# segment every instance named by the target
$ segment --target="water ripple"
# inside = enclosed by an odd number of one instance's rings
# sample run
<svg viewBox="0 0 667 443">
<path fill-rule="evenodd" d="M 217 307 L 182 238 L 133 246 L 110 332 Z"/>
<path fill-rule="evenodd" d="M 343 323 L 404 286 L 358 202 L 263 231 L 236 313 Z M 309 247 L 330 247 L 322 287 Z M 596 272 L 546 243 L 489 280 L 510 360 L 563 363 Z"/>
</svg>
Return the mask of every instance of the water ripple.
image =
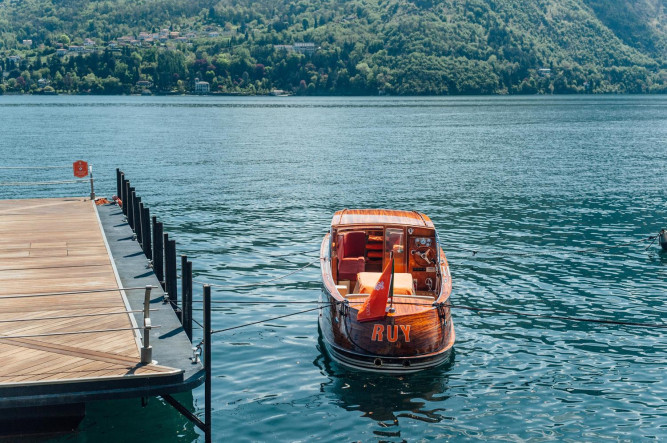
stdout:
<svg viewBox="0 0 667 443">
<path fill-rule="evenodd" d="M 320 271 L 314 266 L 269 286 L 234 287 L 281 276 L 314 260 L 334 211 L 346 207 L 379 207 L 423 210 L 435 221 L 449 259 L 454 283 L 453 303 L 482 308 L 649 323 L 667 323 L 665 276 L 667 253 L 639 244 L 581 254 L 578 250 L 635 241 L 666 227 L 665 174 L 667 167 L 667 100 L 663 97 L 576 97 L 312 99 L 145 97 L 1 98 L 3 165 L 68 164 L 77 156 L 94 164 L 100 193 L 114 194 L 113 169 L 120 166 L 183 253 L 193 259 L 196 279 L 227 285 L 213 290 L 214 300 L 260 299 L 282 301 L 314 300 L 319 292 Z M 323 354 L 314 312 L 214 335 L 214 438 L 238 441 L 379 441 L 476 440 L 529 441 L 667 440 L 667 342 L 665 331 L 453 310 L 457 341 L 451 362 L 439 369 L 401 377 L 379 376 L 343 369 Z M 297 311 L 302 305 L 215 305 L 214 330 Z M 74 191 L 39 188 L 28 191 L 0 188 L 0 198 L 86 193 L 85 186 Z M 3 181 L 48 177 L 44 172 L 3 171 Z M 101 409 L 85 423 L 82 440 L 99 432 L 93 421 L 107 422 Z M 176 413 L 148 406 L 171 418 L 162 425 L 179 431 L 184 425 Z M 129 412 L 119 422 L 136 422 L 143 412 Z M 201 389 L 194 392 L 197 408 L 203 404 Z M 198 437 L 191 426 L 185 436 L 189 441 Z M 116 439 L 125 435 L 119 425 Z"/>
</svg>

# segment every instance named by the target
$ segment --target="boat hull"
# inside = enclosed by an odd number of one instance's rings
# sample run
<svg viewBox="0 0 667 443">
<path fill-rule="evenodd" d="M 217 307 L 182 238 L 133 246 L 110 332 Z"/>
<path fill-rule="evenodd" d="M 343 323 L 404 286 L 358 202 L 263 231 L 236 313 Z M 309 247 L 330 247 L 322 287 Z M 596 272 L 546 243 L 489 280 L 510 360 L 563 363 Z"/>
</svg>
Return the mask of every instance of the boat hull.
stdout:
<svg viewBox="0 0 667 443">
<path fill-rule="evenodd" d="M 437 367 L 449 361 L 453 347 L 450 347 L 438 353 L 424 356 L 391 357 L 383 356 L 377 356 L 365 354 L 361 354 L 340 348 L 324 339 L 324 344 L 328 355 L 339 364 L 350 368 L 381 373 L 403 374 L 412 373 Z"/>
<path fill-rule="evenodd" d="M 333 360 L 345 366 L 357 369 L 387 373 L 409 373 L 437 367 L 449 360 L 455 339 L 454 327 L 449 310 L 439 310 L 434 307 L 417 314 L 393 317 L 389 316 L 384 319 L 370 322 L 356 322 L 356 309 L 349 309 L 345 304 L 338 301 L 323 287 L 321 301 L 324 307 L 320 312 L 319 321 L 320 332 L 327 352 Z"/>
</svg>

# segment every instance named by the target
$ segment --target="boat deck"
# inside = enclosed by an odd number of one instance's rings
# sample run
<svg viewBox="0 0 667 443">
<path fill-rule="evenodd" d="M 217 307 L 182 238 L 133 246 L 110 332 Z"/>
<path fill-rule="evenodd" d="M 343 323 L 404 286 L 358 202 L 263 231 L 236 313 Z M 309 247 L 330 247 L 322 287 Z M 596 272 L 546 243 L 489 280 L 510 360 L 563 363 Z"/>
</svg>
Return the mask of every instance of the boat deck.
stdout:
<svg viewBox="0 0 667 443">
<path fill-rule="evenodd" d="M 396 316 L 416 314 L 428 311 L 428 310 L 433 309 L 433 298 L 426 296 L 399 296 L 397 295 L 393 297 L 395 312 L 386 314 L 389 316 Z M 352 307 L 358 309 L 369 296 L 369 294 L 351 294 L 345 297 L 350 301 Z"/>
<path fill-rule="evenodd" d="M 93 202 L 82 198 L 10 200 L 0 201 L 0 360 L 0 406 L 44 404 L 112 397 L 122 391 L 124 396 L 149 394 L 155 389 L 169 385 L 171 390 L 184 380 L 184 366 L 154 364 L 142 365 L 140 361 L 141 338 L 136 327 L 143 314 L 134 315 L 129 311 L 140 311 L 144 289 L 134 290 L 132 294 L 120 289 L 124 283 L 119 275 L 98 211 Z M 123 252 L 140 250 L 127 226 L 119 226 L 117 219 L 114 226 L 129 232 Z M 146 285 L 146 277 L 155 277 L 151 272 L 135 282 L 134 286 Z M 189 342 L 180 343 L 181 350 L 189 351 Z M 168 314 L 177 321 L 172 309 L 167 305 Z M 152 300 L 151 308 L 163 307 Z M 146 274 L 146 267 L 141 265 L 140 274 Z M 154 290 L 159 300 L 163 291 Z M 127 300 L 134 297 L 134 305 Z"/>
</svg>

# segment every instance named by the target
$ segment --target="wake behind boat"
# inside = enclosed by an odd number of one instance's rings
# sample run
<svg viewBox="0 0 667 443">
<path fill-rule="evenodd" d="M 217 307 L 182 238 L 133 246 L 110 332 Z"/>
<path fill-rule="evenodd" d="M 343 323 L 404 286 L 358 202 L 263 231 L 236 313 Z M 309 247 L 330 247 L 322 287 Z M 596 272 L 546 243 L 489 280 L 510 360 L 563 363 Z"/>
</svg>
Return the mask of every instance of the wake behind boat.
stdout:
<svg viewBox="0 0 667 443">
<path fill-rule="evenodd" d="M 435 367 L 448 359 L 455 340 L 455 334 L 448 302 L 452 286 L 448 264 L 433 223 L 426 215 L 418 212 L 373 209 L 353 210 L 345 209 L 334 214 L 330 232 L 325 235 L 321 248 L 322 291 L 320 301 L 328 305 L 320 311 L 319 324 L 326 348 L 333 359 L 347 366 L 374 371 L 404 373 Z"/>
</svg>

